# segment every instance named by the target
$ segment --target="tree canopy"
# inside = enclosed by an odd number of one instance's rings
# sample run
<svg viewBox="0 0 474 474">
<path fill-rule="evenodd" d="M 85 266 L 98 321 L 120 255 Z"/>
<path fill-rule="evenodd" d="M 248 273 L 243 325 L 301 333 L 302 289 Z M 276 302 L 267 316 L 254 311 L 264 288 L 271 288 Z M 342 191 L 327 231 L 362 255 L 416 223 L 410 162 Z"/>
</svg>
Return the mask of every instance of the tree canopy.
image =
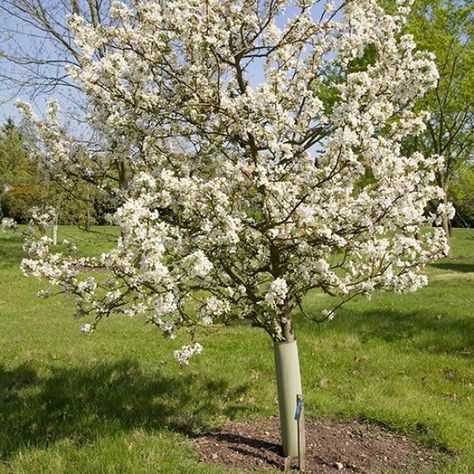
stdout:
<svg viewBox="0 0 474 474">
<path fill-rule="evenodd" d="M 312 19 L 312 2 L 300 2 L 300 11 L 280 30 L 275 21 L 286 2 L 245 2 L 242 9 L 234 2 L 209 2 L 205 10 L 193 2 L 115 4 L 112 13 L 118 27 L 94 28 L 77 15 L 72 23 L 82 50 L 81 65 L 71 70 L 94 107 L 89 124 L 134 167 L 133 179 L 114 218 L 123 231 L 116 250 L 91 262 L 81 260 L 81 267 L 104 265 L 118 278 L 104 283 L 90 279 L 88 286 L 68 272 L 52 280 L 82 297 L 80 315 L 95 311 L 99 319 L 111 312 L 144 313 L 169 335 L 180 325 L 189 326 L 237 317 L 249 317 L 278 341 L 293 338 L 292 313 L 309 289 L 319 288 L 345 301 L 358 294 L 368 295 L 376 289 L 414 290 L 426 281 L 416 273 L 429 259 L 444 251 L 445 243 L 438 234 L 420 233 L 420 227 L 433 219 L 424 215 L 427 201 L 443 194 L 432 181 L 442 162 L 418 153 L 403 155 L 402 140 L 423 130 L 424 115 L 414 105 L 438 77 L 430 56 L 416 50 L 411 35 L 400 35 L 406 8 L 391 17 L 370 0 L 345 4 L 343 20 L 338 20 L 330 3 L 319 22 Z M 36 125 L 53 164 L 71 161 L 71 143 L 64 142 L 53 121 Z M 265 81 L 254 89 L 246 76 L 250 63 L 263 58 Z M 339 75 L 329 108 L 324 95 L 313 94 L 334 71 Z M 378 53 L 364 68 L 354 68 L 354 62 L 364 57 L 369 47 Z M 29 260 L 24 265 L 38 275 L 48 269 Z M 32 247 L 43 262 L 49 254 L 46 248 Z M 67 257 L 61 264 L 64 271 L 76 263 Z M 106 45 L 108 53 L 98 59 L 96 51 Z M 199 288 L 207 297 L 196 296 Z"/>
<path fill-rule="evenodd" d="M 437 154 L 444 157 L 444 165 L 437 173 L 438 184 L 445 190 L 445 201 L 451 200 L 457 196 L 452 190 L 455 181 L 467 172 L 465 168 L 471 166 L 474 158 L 474 5 L 469 1 L 445 0 L 416 0 L 406 29 L 413 34 L 419 49 L 430 51 L 434 54 L 440 76 L 436 88 L 432 91 L 420 102 L 419 107 L 430 112 L 427 130 L 415 140 L 414 146 L 425 154 Z M 448 232 L 448 219 L 444 218 L 445 231 Z"/>
<path fill-rule="evenodd" d="M 122 230 L 115 249 L 94 257 L 83 258 L 50 249 L 50 239 L 31 236 L 25 247 L 30 256 L 22 262 L 24 273 L 42 277 L 64 292 L 73 294 L 78 304 L 77 316 L 88 318 L 83 330 L 90 333 L 103 318 L 115 313 L 143 317 L 172 339 L 179 329 L 189 329 L 195 340 L 174 353 L 182 364 L 203 348 L 196 339 L 199 329 L 245 319 L 267 332 L 275 344 L 285 454 L 296 452 L 285 426 L 294 434 L 296 394 L 301 393 L 297 360 L 296 348 L 294 318 L 305 314 L 303 297 L 313 289 L 335 296 L 334 306 L 319 314 L 305 315 L 314 320 L 331 319 L 338 307 L 356 296 L 370 297 L 375 290 L 404 292 L 417 290 L 428 282 L 422 267 L 448 252 L 443 231 L 424 229 L 449 210 L 441 205 L 436 212 L 426 213 L 428 202 L 445 198 L 435 179 L 443 164 L 442 157 L 406 149 L 405 141 L 424 132 L 427 115 L 417 107 L 424 94 L 437 85 L 438 74 L 431 54 L 418 50 L 411 34 L 403 34 L 409 2 L 397 1 L 397 9 L 390 16 L 373 0 L 349 0 L 338 9 L 331 1 L 317 17 L 314 10 L 316 1 L 300 0 L 283 26 L 279 22 L 288 0 L 175 0 L 168 2 L 152 1 L 113 4 L 110 12 L 111 26 L 94 26 L 76 14 L 69 24 L 81 49 L 78 64 L 68 70 L 87 96 L 91 109 L 87 121 L 100 139 L 101 149 L 88 152 L 63 134 L 58 120 L 57 103 L 50 102 L 48 121 L 37 120 L 28 104 L 21 106 L 40 139 L 44 163 L 51 172 L 70 180 L 83 155 L 91 162 L 112 156 L 128 167 L 127 185 L 118 188 L 119 204 L 112 221 Z M 261 65 L 263 80 L 257 85 L 250 84 L 249 69 Z M 100 277 L 89 272 L 101 268 Z"/>
</svg>

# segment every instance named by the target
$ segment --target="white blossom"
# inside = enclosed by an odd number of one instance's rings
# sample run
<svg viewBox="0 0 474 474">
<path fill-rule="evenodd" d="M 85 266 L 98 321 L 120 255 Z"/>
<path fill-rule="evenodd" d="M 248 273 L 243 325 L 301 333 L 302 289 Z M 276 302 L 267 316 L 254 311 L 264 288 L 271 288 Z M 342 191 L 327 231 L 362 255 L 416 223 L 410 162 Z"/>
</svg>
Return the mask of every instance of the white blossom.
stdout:
<svg viewBox="0 0 474 474">
<path fill-rule="evenodd" d="M 10 218 L 2 218 L 0 222 L 0 229 L 4 232 L 13 231 L 17 229 L 17 224 L 14 219 Z"/>
<path fill-rule="evenodd" d="M 88 334 L 92 332 L 93 331 L 93 327 L 92 324 L 86 323 L 85 323 L 81 325 L 81 332 Z"/>
<path fill-rule="evenodd" d="M 181 349 L 174 351 L 174 357 L 180 364 L 185 365 L 189 365 L 189 358 L 193 356 L 201 353 L 203 349 L 202 345 L 196 342 L 190 345 L 181 346 Z"/>
<path fill-rule="evenodd" d="M 277 305 L 281 305 L 283 303 L 288 291 L 287 282 L 282 278 L 278 278 L 271 283 L 267 292 L 265 296 L 265 302 L 270 306 L 275 308 Z"/>
<path fill-rule="evenodd" d="M 25 274 L 41 277 L 76 297 L 79 315 L 95 314 L 96 322 L 113 312 L 143 316 L 168 337 L 174 337 L 179 329 L 247 318 L 277 341 L 289 336 L 293 312 L 308 291 L 318 288 L 344 302 L 357 295 L 368 297 L 377 290 L 404 292 L 416 290 L 428 282 L 422 272 L 426 264 L 446 254 L 448 244 L 442 232 L 426 229 L 451 210 L 440 207 L 431 215 L 426 212 L 429 202 L 443 200 L 443 192 L 436 183 L 435 173 L 443 164 L 442 157 L 405 152 L 404 140 L 422 132 L 427 115 L 414 105 L 439 79 L 432 56 L 417 49 L 412 36 L 402 34 L 410 1 L 397 1 L 398 10 L 391 16 L 374 0 L 350 0 L 336 13 L 336 3 L 328 2 L 320 21 L 310 13 L 314 0 L 298 0 L 299 9 L 280 27 L 279 14 L 292 2 L 280 0 L 271 9 L 268 2 L 209 1 L 203 9 L 202 2 L 149 0 L 128 5 L 115 1 L 111 10 L 117 21 L 94 29 L 76 16 L 70 20 L 83 53 L 70 73 L 87 94 L 90 104 L 88 124 L 104 144 L 100 153 L 73 142 L 62 130 L 56 104 L 51 102 L 46 120 L 37 119 L 29 106 L 21 105 L 41 144 L 41 158 L 49 173 L 67 180 L 80 170 L 94 177 L 103 163 L 122 163 L 129 173 L 126 187 L 116 192 L 118 207 L 110 220 L 121 229 L 115 248 L 93 258 L 51 251 L 51 239 L 30 237 L 24 245 L 28 256 L 21 265 Z M 174 353 L 183 364 L 202 348 L 197 342 Z M 249 73 L 257 55 L 261 69 L 259 84 L 253 84 Z M 49 225 L 55 218 L 38 211 L 31 221 Z M 368 49 L 376 51 L 364 66 L 354 71 L 353 62 L 366 56 Z M 83 277 L 82 272 L 103 268 L 104 278 Z M 334 313 L 330 308 L 322 316 L 330 319 Z"/>
</svg>

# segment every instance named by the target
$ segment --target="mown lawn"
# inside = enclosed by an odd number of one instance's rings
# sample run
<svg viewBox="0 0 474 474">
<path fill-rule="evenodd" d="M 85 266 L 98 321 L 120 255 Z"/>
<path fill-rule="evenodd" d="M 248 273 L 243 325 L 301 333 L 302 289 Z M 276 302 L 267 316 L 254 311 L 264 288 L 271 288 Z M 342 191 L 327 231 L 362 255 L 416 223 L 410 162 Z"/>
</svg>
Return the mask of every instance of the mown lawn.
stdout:
<svg viewBox="0 0 474 474">
<path fill-rule="evenodd" d="M 20 239 L 12 234 L 0 234 L 0 472 L 31 473 L 228 473 L 221 468 L 198 464 L 191 443 L 192 434 L 222 423 L 226 419 L 256 418 L 277 414 L 271 342 L 264 333 L 245 325 L 213 332 L 201 338 L 206 350 L 183 369 L 171 358 L 172 352 L 182 341 L 164 341 L 154 328 L 140 321 L 117 318 L 104 322 L 92 336 L 79 332 L 81 321 L 74 320 L 72 299 L 62 298 L 39 300 L 35 295 L 42 287 L 41 282 L 23 277 L 18 269 L 22 254 Z M 396 429 L 439 449 L 456 453 L 438 472 L 473 474 L 474 466 L 474 230 L 455 230 L 452 245 L 454 257 L 429 267 L 430 285 L 417 293 L 405 295 L 379 294 L 370 302 L 358 300 L 345 307 L 332 322 L 317 325 L 298 320 L 298 336 L 304 382 L 306 415 L 311 417 L 328 416 L 344 419 L 364 419 Z M 111 228 L 96 228 L 100 234 L 87 235 L 68 227 L 60 228 L 60 238 L 76 239 L 87 254 L 107 248 L 117 233 Z M 310 313 L 326 307 L 329 301 L 316 292 L 307 299 Z"/>
</svg>

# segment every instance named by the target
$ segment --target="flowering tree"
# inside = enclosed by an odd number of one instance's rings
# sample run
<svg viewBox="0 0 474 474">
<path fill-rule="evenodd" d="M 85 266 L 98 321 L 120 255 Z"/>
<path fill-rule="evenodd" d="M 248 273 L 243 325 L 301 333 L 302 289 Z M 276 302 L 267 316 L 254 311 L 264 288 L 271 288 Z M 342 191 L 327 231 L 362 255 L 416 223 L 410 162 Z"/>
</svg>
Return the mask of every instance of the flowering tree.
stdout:
<svg viewBox="0 0 474 474">
<path fill-rule="evenodd" d="M 404 155 L 401 148 L 406 137 L 423 132 L 425 114 L 413 111 L 413 102 L 436 83 L 437 73 L 430 55 L 417 51 L 411 36 L 400 33 L 407 12 L 406 1 L 397 1 L 398 11 L 390 16 L 372 0 L 351 0 L 336 8 L 331 2 L 316 16 L 313 0 L 296 0 L 295 14 L 279 27 L 287 0 L 150 0 L 136 1 L 129 7 L 117 2 L 112 7 L 113 27 L 91 28 L 76 15 L 71 21 L 82 49 L 81 66 L 70 70 L 94 105 L 88 121 L 106 145 L 112 144 L 128 161 L 134 175 L 112 220 L 122 229 L 115 249 L 95 258 L 81 258 L 50 252 L 48 238 L 30 239 L 25 245 L 30 257 L 22 262 L 25 273 L 40 276 L 77 297 L 79 316 L 96 315 L 82 328 L 91 332 L 101 319 L 113 313 L 144 316 L 170 338 L 180 329 L 244 319 L 265 330 L 274 341 L 284 454 L 297 455 L 295 405 L 301 386 L 294 328 L 295 313 L 304 313 L 303 296 L 315 288 L 338 298 L 333 308 L 309 317 L 320 320 L 331 319 L 336 308 L 357 295 L 369 296 L 374 290 L 414 291 L 428 282 L 419 272 L 425 264 L 448 250 L 443 232 L 421 230 L 438 218 L 424 213 L 429 200 L 443 196 L 434 179 L 442 161 L 438 156 Z M 52 109 L 52 121 L 36 124 L 48 156 L 60 167 L 71 158 L 71 143 L 63 143 Z M 196 342 L 174 352 L 182 364 L 203 348 Z M 79 271 L 105 266 L 109 278 L 80 277 Z M 260 83 L 252 86 L 248 76 L 253 63 L 262 67 Z M 107 52 L 98 60 L 95 52 L 102 47 Z"/>
</svg>

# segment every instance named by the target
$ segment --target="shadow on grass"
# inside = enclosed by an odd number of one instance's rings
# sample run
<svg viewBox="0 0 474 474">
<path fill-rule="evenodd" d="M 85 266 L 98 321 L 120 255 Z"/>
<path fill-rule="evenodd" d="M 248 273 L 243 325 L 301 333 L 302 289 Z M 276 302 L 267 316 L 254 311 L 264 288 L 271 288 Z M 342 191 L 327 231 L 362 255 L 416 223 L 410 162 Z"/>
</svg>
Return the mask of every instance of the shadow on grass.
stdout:
<svg viewBox="0 0 474 474">
<path fill-rule="evenodd" d="M 402 339 L 410 342 L 410 346 L 413 350 L 429 352 L 450 354 L 462 357 L 474 357 L 474 318 L 464 317 L 451 317 L 434 312 L 430 314 L 421 311 L 407 312 L 379 309 L 374 310 L 353 311 L 349 313 L 347 309 L 342 312 L 340 319 L 336 323 L 335 330 L 349 334 L 357 335 L 363 343 L 373 340 L 381 339 L 388 343 L 399 344 Z"/>
<path fill-rule="evenodd" d="M 22 246 L 23 240 L 21 236 L 17 235 L 3 235 L 0 231 L 0 268 L 10 268 L 14 267 L 18 268 L 22 259 L 25 255 Z"/>
<path fill-rule="evenodd" d="M 297 330 L 306 333 L 307 338 L 318 333 L 318 338 L 335 340 L 344 335 L 356 337 L 362 344 L 381 344 L 393 345 L 410 351 L 452 355 L 463 358 L 474 358 L 474 319 L 467 309 L 465 315 L 456 314 L 450 315 L 448 307 L 444 307 L 440 301 L 439 308 L 435 305 L 423 310 L 403 310 L 385 309 L 382 304 L 373 309 L 365 309 L 345 307 L 341 309 L 339 315 L 331 322 L 318 325 L 302 318 L 298 322 Z"/>
<path fill-rule="evenodd" d="M 140 428 L 151 431 L 166 428 L 180 433 L 195 434 L 208 427 L 207 422 L 216 414 L 231 415 L 237 408 L 233 400 L 238 400 L 247 389 L 244 384 L 230 386 L 229 382 L 218 377 L 210 379 L 198 374 L 179 372 L 168 376 L 159 371 L 144 374 L 138 363 L 127 359 L 114 363 L 103 363 L 91 367 L 51 368 L 48 376 L 40 376 L 33 366 L 21 365 L 11 370 L 0 367 L 0 457 L 4 461 L 23 447 L 41 447 L 62 439 L 67 439 L 78 445 L 94 441 L 97 437 Z M 251 406 L 240 403 L 238 410 L 252 410 Z"/>
<path fill-rule="evenodd" d="M 450 262 L 442 262 L 440 263 L 436 263 L 429 265 L 438 269 L 458 272 L 466 273 L 470 272 L 474 272 L 474 264 L 472 263 Z"/>
</svg>

